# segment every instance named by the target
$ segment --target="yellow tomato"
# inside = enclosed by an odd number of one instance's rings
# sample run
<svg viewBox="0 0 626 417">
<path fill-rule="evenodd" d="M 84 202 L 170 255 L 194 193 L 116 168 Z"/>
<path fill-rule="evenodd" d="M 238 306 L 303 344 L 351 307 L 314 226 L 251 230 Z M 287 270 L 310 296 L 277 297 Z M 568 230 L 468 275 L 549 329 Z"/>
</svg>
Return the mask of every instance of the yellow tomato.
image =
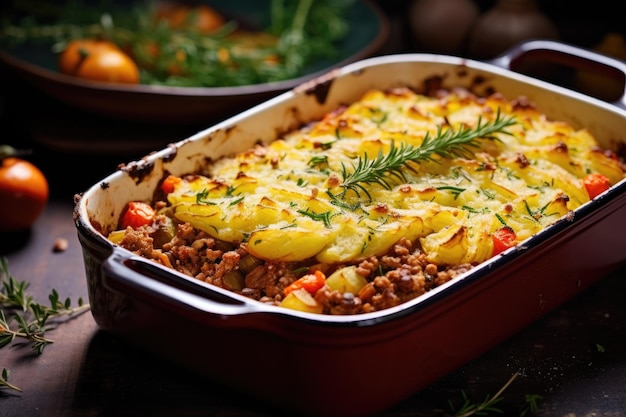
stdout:
<svg viewBox="0 0 626 417">
<path fill-rule="evenodd" d="M 107 41 L 92 39 L 78 39 L 70 42 L 60 55 L 58 62 L 60 72 L 70 75 L 76 75 L 80 67 L 87 56 L 104 51 L 113 50 L 118 50 L 118 47 L 114 44 Z"/>
<path fill-rule="evenodd" d="M 113 82 L 133 84 L 139 83 L 140 75 L 138 67 L 130 57 L 120 50 L 110 50 L 88 56 L 83 62 L 76 75 L 82 78 L 97 81 Z"/>
<path fill-rule="evenodd" d="M 94 39 L 81 39 L 70 42 L 66 48 L 59 57 L 59 68 L 60 72 L 86 79 L 98 81 L 126 83 L 134 84 L 139 83 L 140 77 L 140 72 L 138 67 L 132 59 L 112 42 Z"/>
</svg>

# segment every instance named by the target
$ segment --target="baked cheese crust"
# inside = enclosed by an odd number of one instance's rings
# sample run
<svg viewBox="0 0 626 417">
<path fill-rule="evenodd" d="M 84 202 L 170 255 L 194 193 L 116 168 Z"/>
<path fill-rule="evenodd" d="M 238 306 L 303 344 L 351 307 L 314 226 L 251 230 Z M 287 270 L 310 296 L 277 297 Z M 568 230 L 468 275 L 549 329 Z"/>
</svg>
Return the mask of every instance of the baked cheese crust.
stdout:
<svg viewBox="0 0 626 417">
<path fill-rule="evenodd" d="M 613 153 L 600 149 L 592 134 L 586 129 L 577 129 L 564 122 L 550 120 L 523 97 L 510 101 L 499 95 L 479 98 L 463 90 L 446 92 L 437 97 L 423 96 L 406 88 L 388 91 L 371 90 L 356 102 L 328 114 L 323 119 L 241 154 L 215 161 L 205 176 L 186 176 L 167 197 L 177 221 L 186 222 L 220 240 L 243 245 L 250 254 L 267 261 L 300 261 L 312 258 L 323 264 L 352 264 L 366 258 L 383 254 L 402 238 L 418 242 L 430 262 L 440 265 L 478 264 L 494 255 L 493 233 L 505 226 L 514 231 L 515 244 L 523 241 L 590 200 L 583 179 L 590 173 L 603 174 L 613 185 L 624 178 L 624 171 Z M 419 147 L 428 134 L 431 138 L 448 129 L 457 131 L 495 120 L 499 115 L 513 118 L 515 123 L 488 138 L 479 138 L 464 157 L 447 158 L 435 155 L 428 159 L 405 164 L 398 173 L 384 176 L 382 181 L 360 184 L 358 188 L 347 189 L 341 185 L 345 174 L 355 170 L 359 163 L 387 154 L 394 147 L 405 145 Z"/>
</svg>

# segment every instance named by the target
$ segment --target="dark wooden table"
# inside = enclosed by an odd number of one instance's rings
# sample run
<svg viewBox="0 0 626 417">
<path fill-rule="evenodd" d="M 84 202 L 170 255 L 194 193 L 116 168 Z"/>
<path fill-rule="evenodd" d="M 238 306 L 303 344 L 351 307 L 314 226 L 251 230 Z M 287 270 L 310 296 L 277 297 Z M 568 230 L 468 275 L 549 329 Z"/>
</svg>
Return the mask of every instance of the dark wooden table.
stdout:
<svg viewBox="0 0 626 417">
<path fill-rule="evenodd" d="M 536 416 L 577 417 L 626 417 L 626 266 L 622 268 L 505 342 L 384 413 L 381 417 L 434 416 L 452 415 L 449 401 L 460 407 L 464 394 L 475 404 L 496 393 L 515 372 L 520 374 L 505 392 L 503 401 L 496 405 L 508 416 L 521 416 L 527 395 L 537 398 Z M 50 182 L 51 198 L 43 215 L 29 232 L 15 235 L 0 235 L 0 255 L 8 258 L 10 271 L 15 278 L 29 282 L 29 291 L 38 303 L 47 303 L 47 296 L 53 288 L 74 302 L 80 297 L 87 299 L 87 288 L 81 250 L 72 218 L 73 196 L 113 171 L 119 163 L 130 161 L 167 143 L 184 138 L 200 126 L 180 126 L 168 129 L 110 121 L 67 108 L 41 94 L 9 73 L 0 70 L 0 142 L 34 150 L 31 158 L 44 171 Z M 55 341 L 40 355 L 35 355 L 29 346 L 16 343 L 0 349 L 0 367 L 11 370 L 9 381 L 23 389 L 22 393 L 0 389 L 0 417 L 64 416 L 206 416 L 261 417 L 277 415 L 276 411 L 197 375 L 156 358 L 99 329 L 88 312 L 62 322 L 57 328 L 45 334 Z M 52 249 L 58 238 L 67 239 L 68 248 L 58 253 Z M 176 337 L 174 329 L 167 329 L 167 337 Z"/>
</svg>

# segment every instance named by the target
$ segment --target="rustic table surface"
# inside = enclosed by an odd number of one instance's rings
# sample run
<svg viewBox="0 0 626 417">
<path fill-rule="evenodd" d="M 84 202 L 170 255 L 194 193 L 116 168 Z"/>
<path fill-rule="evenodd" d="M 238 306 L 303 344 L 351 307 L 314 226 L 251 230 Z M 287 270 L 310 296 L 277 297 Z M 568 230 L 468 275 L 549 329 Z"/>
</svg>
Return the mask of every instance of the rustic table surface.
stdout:
<svg viewBox="0 0 626 417">
<path fill-rule="evenodd" d="M 382 414 L 386 417 L 431 416 L 453 415 L 449 401 L 459 408 L 465 395 L 474 404 L 496 393 L 515 373 L 520 372 L 497 405 L 507 415 L 522 415 L 530 404 L 537 405 L 536 416 L 607 417 L 626 416 L 626 267 L 622 267 L 592 287 L 493 349 Z M 74 303 L 80 298 L 87 300 L 87 287 L 81 250 L 72 217 L 73 196 L 113 171 L 119 163 L 127 162 L 192 133 L 199 126 L 183 126 L 170 130 L 104 120 L 64 106 L 42 95 L 8 71 L 2 70 L 0 74 L 0 142 L 34 150 L 31 157 L 50 179 L 51 197 L 45 211 L 29 232 L 0 236 L 0 257 L 6 257 L 12 276 L 29 283 L 28 291 L 38 303 L 46 304 L 48 294 L 54 289 Z M 0 369 L 10 369 L 9 381 L 24 391 L 0 390 L 0 417 L 65 416 L 128 416 L 147 415 L 260 417 L 277 415 L 276 411 L 197 375 L 156 358 L 99 329 L 88 312 L 62 321 L 45 335 L 55 341 L 38 356 L 28 345 L 17 342 L 0 350 Z M 68 240 L 67 250 L 54 251 L 57 239 Z M 131 138 L 141 133 L 140 143 L 133 143 Z M 146 139 L 146 132 L 153 133 L 153 141 Z"/>
</svg>

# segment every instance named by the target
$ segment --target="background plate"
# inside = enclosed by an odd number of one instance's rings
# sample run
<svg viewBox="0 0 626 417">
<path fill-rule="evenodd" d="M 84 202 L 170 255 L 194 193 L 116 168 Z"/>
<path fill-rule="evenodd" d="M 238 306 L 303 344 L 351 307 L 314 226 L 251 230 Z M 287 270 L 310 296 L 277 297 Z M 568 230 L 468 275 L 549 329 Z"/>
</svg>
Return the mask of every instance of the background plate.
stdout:
<svg viewBox="0 0 626 417">
<path fill-rule="evenodd" d="M 219 120 L 265 100 L 329 70 L 371 55 L 385 42 L 389 31 L 387 20 L 377 6 L 369 1 L 357 1 L 346 17 L 350 26 L 348 34 L 338 46 L 338 57 L 333 60 L 323 59 L 309 66 L 304 76 L 280 82 L 234 87 L 178 87 L 147 85 L 122 85 L 98 83 L 79 79 L 59 73 L 56 68 L 56 57 L 49 44 L 26 43 L 10 50 L 4 49 L 0 51 L 0 59 L 36 88 L 66 104 L 94 114 L 127 121 L 165 124 L 192 123 Z M 208 4 L 212 4 L 226 15 L 259 27 L 267 27 L 269 20 L 269 1 L 233 0 L 220 2 L 204 0 Z"/>
</svg>

